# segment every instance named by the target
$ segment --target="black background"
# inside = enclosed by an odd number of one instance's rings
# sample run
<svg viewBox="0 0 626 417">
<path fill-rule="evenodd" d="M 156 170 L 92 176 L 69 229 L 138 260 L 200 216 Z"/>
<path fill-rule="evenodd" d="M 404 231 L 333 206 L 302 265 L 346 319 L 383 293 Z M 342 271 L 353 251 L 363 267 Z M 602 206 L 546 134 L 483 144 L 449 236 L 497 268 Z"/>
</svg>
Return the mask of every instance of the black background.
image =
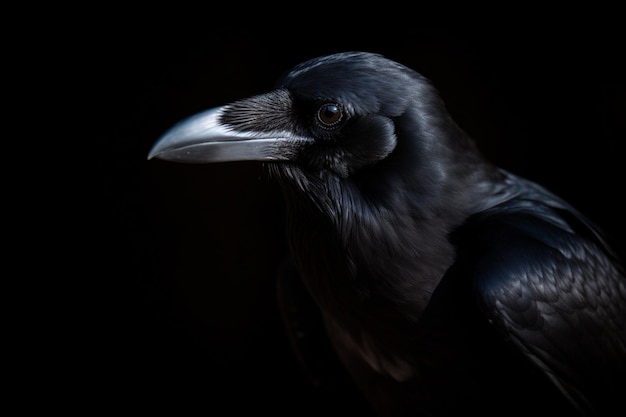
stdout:
<svg viewBox="0 0 626 417">
<path fill-rule="evenodd" d="M 78 237 L 70 249 L 79 278 L 70 285 L 60 332 L 52 331 L 56 353 L 45 359 L 54 365 L 46 376 L 53 401 L 87 410 L 109 409 L 153 411 L 195 409 L 200 415 L 226 409 L 233 413 L 250 409 L 275 415 L 319 415 L 330 410 L 359 409 L 352 391 L 317 391 L 310 388 L 299 373 L 280 322 L 274 294 L 274 273 L 285 251 L 282 198 L 276 186 L 263 178 L 258 164 L 185 165 L 145 159 L 150 148 L 163 132 L 181 119 L 202 110 L 271 89 L 278 76 L 293 65 L 318 55 L 346 50 L 363 50 L 381 53 L 419 71 L 436 84 L 458 124 L 472 135 L 489 158 L 507 169 L 537 181 L 573 202 L 616 239 L 621 251 L 624 244 L 623 193 L 625 132 L 622 34 L 610 19 L 581 15 L 576 19 L 543 20 L 504 14 L 495 20 L 455 22 L 421 13 L 397 22 L 398 12 L 366 22 L 329 14 L 319 21 L 298 22 L 298 12 L 289 20 L 260 18 L 245 24 L 235 16 L 189 10 L 186 16 L 164 16 L 158 21 L 139 15 L 91 27 L 88 22 L 73 37 L 86 33 L 84 47 L 76 48 L 70 80 L 79 84 L 78 114 L 88 123 L 80 142 L 93 148 L 83 170 L 72 171 L 72 184 L 89 196 L 89 201 L 71 205 L 68 221 L 78 226 Z"/>
</svg>

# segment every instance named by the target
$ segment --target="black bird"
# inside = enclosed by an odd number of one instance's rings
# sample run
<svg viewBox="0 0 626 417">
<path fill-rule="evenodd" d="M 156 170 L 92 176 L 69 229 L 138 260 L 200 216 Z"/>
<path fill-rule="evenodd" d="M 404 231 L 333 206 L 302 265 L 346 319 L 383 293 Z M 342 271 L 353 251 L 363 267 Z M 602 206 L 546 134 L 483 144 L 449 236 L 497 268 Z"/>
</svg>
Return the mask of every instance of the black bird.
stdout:
<svg viewBox="0 0 626 417">
<path fill-rule="evenodd" d="M 279 182 L 285 195 L 287 234 L 296 271 L 322 320 L 336 353 L 375 411 L 382 416 L 431 415 L 528 415 L 532 413 L 567 415 L 623 415 L 626 390 L 626 278 L 616 256 L 599 230 L 571 205 L 541 186 L 493 165 L 482 155 L 471 138 L 452 120 L 432 82 L 412 69 L 374 53 L 348 52 L 315 58 L 294 67 L 281 78 L 274 90 L 189 117 L 164 134 L 152 149 L 148 157 L 190 163 L 205 163 L 250 160 L 262 161 L 269 176 Z M 283 302 L 292 307 L 291 294 L 297 294 L 297 280 L 285 279 L 281 285 Z"/>
</svg>

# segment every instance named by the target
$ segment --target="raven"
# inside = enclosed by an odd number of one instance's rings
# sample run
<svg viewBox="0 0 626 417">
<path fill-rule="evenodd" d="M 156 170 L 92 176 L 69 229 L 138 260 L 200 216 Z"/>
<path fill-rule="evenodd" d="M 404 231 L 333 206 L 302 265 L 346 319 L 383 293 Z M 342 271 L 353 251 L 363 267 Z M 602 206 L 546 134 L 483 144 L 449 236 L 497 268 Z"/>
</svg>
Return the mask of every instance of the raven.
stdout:
<svg viewBox="0 0 626 417">
<path fill-rule="evenodd" d="M 527 415 L 533 412 L 592 416 L 622 413 L 626 384 L 626 279 L 622 265 L 601 231 L 567 202 L 544 187 L 488 162 L 472 139 L 452 119 L 432 82 L 412 69 L 379 54 L 355 51 L 318 57 L 296 65 L 282 76 L 273 90 L 196 114 L 169 129 L 155 144 L 147 157 L 193 164 L 249 160 L 261 161 L 269 178 L 278 181 L 285 197 L 287 236 L 297 278 L 284 278 L 280 287 L 283 304 L 293 305 L 298 284 L 305 288 L 337 356 L 379 416 L 480 414 L 485 415 Z"/>
</svg>

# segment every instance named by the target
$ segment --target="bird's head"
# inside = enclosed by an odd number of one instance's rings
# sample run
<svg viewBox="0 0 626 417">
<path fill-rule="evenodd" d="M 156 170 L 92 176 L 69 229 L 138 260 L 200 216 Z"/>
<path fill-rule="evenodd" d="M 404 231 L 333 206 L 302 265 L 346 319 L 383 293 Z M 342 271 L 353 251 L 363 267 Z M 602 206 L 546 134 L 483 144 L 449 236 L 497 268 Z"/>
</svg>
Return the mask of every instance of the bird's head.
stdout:
<svg viewBox="0 0 626 417">
<path fill-rule="evenodd" d="M 347 52 L 316 58 L 299 64 L 279 80 L 273 91 L 241 100 L 197 114 L 179 123 L 163 135 L 150 152 L 149 157 L 189 163 L 205 163 L 250 160 L 273 162 L 287 162 L 307 172 L 329 171 L 343 179 L 383 160 L 396 150 L 403 130 L 410 130 L 429 148 L 436 132 L 439 118 L 447 116 L 437 94 L 427 80 L 415 71 L 377 54 L 358 52 Z M 407 118 L 409 122 L 400 127 L 395 122 Z"/>
<path fill-rule="evenodd" d="M 427 79 L 412 69 L 377 54 L 362 52 L 344 52 L 312 59 L 297 65 L 279 79 L 274 90 L 200 113 L 180 122 L 162 136 L 149 153 L 149 157 L 189 163 L 207 163 L 250 160 L 265 161 L 271 172 L 290 187 L 295 186 L 308 195 L 315 194 L 321 199 L 335 200 L 327 196 L 330 183 L 340 183 L 347 179 L 350 184 L 376 188 L 373 192 L 380 194 L 403 183 L 410 183 L 411 193 L 420 196 L 434 211 L 448 203 L 440 199 L 453 187 L 457 190 L 464 188 L 459 178 L 473 174 L 460 173 L 459 169 L 472 173 L 477 154 L 471 141 L 451 119 L 436 90 Z"/>
</svg>

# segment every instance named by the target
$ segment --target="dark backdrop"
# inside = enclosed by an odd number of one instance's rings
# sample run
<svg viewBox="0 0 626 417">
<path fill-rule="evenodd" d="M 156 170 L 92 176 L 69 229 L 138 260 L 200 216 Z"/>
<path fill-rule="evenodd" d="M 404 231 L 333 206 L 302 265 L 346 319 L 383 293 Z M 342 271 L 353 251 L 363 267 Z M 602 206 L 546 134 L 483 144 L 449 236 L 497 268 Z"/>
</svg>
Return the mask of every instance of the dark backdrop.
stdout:
<svg viewBox="0 0 626 417">
<path fill-rule="evenodd" d="M 557 25 L 525 19 L 516 23 L 501 19 L 488 25 L 470 21 L 460 24 L 420 15 L 418 24 L 404 25 L 388 19 L 383 30 L 369 23 L 350 31 L 336 20 L 324 27 L 306 24 L 245 25 L 234 18 L 214 25 L 221 17 L 208 13 L 204 27 L 185 28 L 185 21 L 169 28 L 167 20 L 136 27 L 134 20 L 103 25 L 90 32 L 81 69 L 87 70 L 83 105 L 91 115 L 88 142 L 98 149 L 89 161 L 95 199 L 86 220 L 81 217 L 79 228 L 88 235 L 78 245 L 85 267 L 71 297 L 80 304 L 66 325 L 73 336 L 57 341 L 64 353 L 60 367 L 70 378 L 54 396 L 56 401 L 97 409 L 158 411 L 194 407 L 199 414 L 211 414 L 224 407 L 235 413 L 248 409 L 279 415 L 319 415 L 330 408 L 359 410 L 356 396 L 350 390 L 314 390 L 304 381 L 290 352 L 275 302 L 274 273 L 285 251 L 282 198 L 276 186 L 263 178 L 258 164 L 185 165 L 145 159 L 148 151 L 161 134 L 178 120 L 201 110 L 268 90 L 281 73 L 298 62 L 322 54 L 346 50 L 376 51 L 416 69 L 435 82 L 456 121 L 475 138 L 488 157 L 503 167 L 537 181 L 570 200 L 624 245 L 623 196 L 625 122 L 621 33 L 606 20 L 593 21 L 596 28 L 570 21 Z"/>
</svg>

